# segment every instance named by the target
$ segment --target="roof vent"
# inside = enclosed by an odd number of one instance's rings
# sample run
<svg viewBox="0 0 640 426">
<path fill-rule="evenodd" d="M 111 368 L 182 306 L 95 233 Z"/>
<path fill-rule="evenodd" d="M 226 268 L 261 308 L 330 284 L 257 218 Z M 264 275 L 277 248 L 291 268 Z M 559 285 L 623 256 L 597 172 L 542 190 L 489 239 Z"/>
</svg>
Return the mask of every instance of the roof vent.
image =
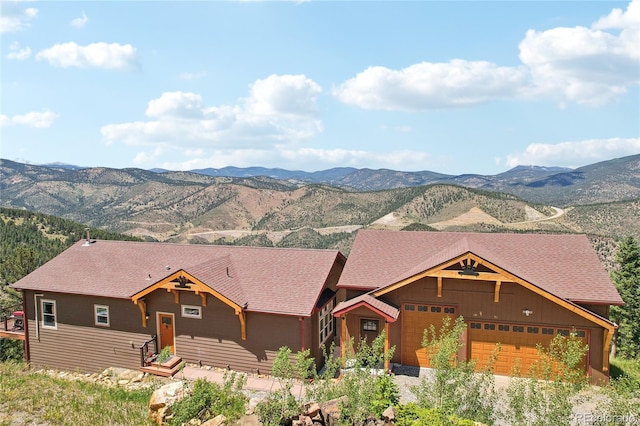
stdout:
<svg viewBox="0 0 640 426">
<path fill-rule="evenodd" d="M 84 244 L 82 245 L 85 246 L 89 246 L 94 242 L 96 242 L 90 239 L 90 228 L 86 227 L 85 230 L 86 235 Z"/>
</svg>

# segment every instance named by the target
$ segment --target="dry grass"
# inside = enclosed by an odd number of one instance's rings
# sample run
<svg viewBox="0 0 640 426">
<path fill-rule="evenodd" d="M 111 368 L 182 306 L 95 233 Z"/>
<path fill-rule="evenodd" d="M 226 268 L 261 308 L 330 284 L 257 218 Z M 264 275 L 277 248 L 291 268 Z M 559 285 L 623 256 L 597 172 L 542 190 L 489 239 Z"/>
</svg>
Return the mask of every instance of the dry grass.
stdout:
<svg viewBox="0 0 640 426">
<path fill-rule="evenodd" d="M 69 381 L 29 370 L 24 364 L 7 362 L 0 364 L 0 426 L 28 424 L 36 425 L 151 425 L 147 417 L 148 404 L 152 389 L 131 391 L 118 387 L 110 388 L 91 382 Z"/>
</svg>

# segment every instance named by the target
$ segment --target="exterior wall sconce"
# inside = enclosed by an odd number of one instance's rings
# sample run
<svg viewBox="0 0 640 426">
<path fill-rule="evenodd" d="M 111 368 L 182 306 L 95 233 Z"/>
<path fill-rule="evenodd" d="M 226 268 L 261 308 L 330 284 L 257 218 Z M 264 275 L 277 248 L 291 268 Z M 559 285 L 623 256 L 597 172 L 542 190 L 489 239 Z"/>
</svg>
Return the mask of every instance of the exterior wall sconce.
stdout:
<svg viewBox="0 0 640 426">
<path fill-rule="evenodd" d="M 530 310 L 525 308 L 522 312 L 524 315 L 528 317 L 532 314 L 533 314 L 533 311 Z"/>
</svg>

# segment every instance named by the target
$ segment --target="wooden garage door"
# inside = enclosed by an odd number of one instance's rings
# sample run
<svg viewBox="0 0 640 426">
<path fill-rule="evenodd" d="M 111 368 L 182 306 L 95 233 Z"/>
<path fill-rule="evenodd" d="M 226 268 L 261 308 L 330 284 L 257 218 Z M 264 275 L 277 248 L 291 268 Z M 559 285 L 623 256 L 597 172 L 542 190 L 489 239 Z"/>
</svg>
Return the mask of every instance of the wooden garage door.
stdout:
<svg viewBox="0 0 640 426">
<path fill-rule="evenodd" d="M 497 343 L 501 343 L 495 364 L 494 370 L 496 374 L 510 375 L 514 373 L 514 368 L 518 368 L 522 374 L 526 374 L 539 357 L 536 345 L 540 344 L 547 348 L 555 334 L 569 335 L 570 329 L 556 328 L 533 325 L 505 324 L 488 322 L 469 322 L 469 358 L 477 360 L 477 370 L 485 367 L 491 358 Z M 584 344 L 588 344 L 588 332 L 584 330 L 577 330 L 578 337 L 582 338 Z M 586 369 L 586 356 L 583 365 Z"/>
<path fill-rule="evenodd" d="M 424 332 L 432 323 L 438 330 L 440 330 L 444 316 L 456 317 L 456 308 L 452 306 L 406 303 L 402 305 L 402 329 L 401 352 L 401 364 L 408 365 L 426 367 L 430 366 L 429 359 L 426 349 L 422 348 L 422 343 Z"/>
</svg>

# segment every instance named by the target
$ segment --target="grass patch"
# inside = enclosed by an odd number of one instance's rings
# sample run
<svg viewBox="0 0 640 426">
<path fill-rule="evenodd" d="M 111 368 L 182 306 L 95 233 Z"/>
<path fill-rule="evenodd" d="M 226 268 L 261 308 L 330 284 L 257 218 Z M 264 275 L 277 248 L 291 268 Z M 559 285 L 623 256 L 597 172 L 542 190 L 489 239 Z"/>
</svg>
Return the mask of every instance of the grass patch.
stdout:
<svg viewBox="0 0 640 426">
<path fill-rule="evenodd" d="M 109 388 L 92 382 L 74 381 L 51 377 L 45 374 L 31 371 L 22 363 L 7 362 L 0 364 L 0 425 L 9 424 L 19 420 L 27 420 L 25 424 L 36 423 L 63 425 L 148 425 L 152 424 L 148 418 L 148 403 L 153 389 L 136 390 L 130 391 L 117 387 Z"/>
<path fill-rule="evenodd" d="M 628 377 L 635 380 L 635 381 L 640 382 L 640 360 L 633 360 L 621 358 L 612 358 L 610 361 L 610 375 L 612 379 L 617 379 L 624 376 Z"/>
</svg>

